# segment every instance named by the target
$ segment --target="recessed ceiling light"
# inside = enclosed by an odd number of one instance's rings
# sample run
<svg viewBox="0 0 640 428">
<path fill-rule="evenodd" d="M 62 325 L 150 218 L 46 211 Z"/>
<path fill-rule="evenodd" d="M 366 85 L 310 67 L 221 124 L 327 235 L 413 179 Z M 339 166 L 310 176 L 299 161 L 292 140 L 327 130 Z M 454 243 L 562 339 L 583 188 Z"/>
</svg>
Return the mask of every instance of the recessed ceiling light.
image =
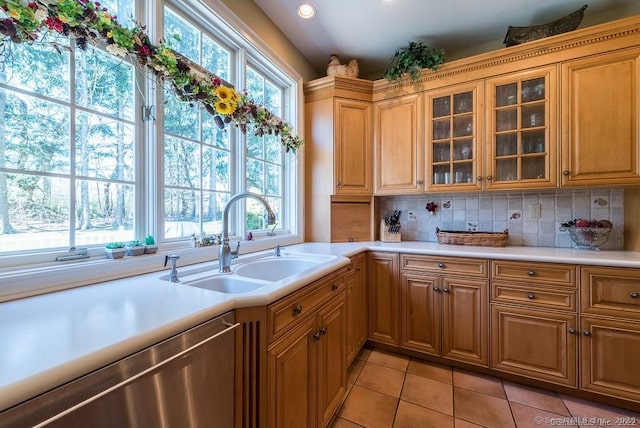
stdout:
<svg viewBox="0 0 640 428">
<path fill-rule="evenodd" d="M 312 18 L 315 14 L 315 7 L 312 5 L 308 3 L 303 3 L 298 6 L 297 11 L 298 11 L 298 15 L 303 18 L 306 19 Z"/>
</svg>

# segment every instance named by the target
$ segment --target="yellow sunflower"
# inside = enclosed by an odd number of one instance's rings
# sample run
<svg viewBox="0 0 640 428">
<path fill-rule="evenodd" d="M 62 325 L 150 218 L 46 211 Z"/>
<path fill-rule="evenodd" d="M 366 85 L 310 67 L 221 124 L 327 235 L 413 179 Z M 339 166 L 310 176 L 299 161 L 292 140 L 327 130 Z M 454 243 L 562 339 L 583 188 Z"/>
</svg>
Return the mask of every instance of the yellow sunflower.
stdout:
<svg viewBox="0 0 640 428">
<path fill-rule="evenodd" d="M 236 92 L 232 89 L 224 86 L 219 86 L 215 91 L 216 95 L 218 99 L 224 101 L 233 102 L 234 92 Z"/>
<path fill-rule="evenodd" d="M 214 105 L 215 109 L 218 114 L 226 115 L 230 115 L 234 113 L 236 109 L 236 105 L 235 104 L 228 101 L 226 100 L 220 99 Z"/>
</svg>

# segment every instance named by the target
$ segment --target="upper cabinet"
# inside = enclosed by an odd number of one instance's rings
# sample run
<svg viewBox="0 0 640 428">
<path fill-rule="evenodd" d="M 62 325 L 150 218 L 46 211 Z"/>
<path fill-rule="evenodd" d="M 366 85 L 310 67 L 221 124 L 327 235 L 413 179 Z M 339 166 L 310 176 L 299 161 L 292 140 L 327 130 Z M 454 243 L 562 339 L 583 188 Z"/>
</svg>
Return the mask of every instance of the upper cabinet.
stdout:
<svg viewBox="0 0 640 428">
<path fill-rule="evenodd" d="M 557 183 L 557 66 L 553 66 L 513 73 L 487 80 L 487 119 L 488 126 L 486 146 L 486 189 L 495 189 L 555 187 Z"/>
<path fill-rule="evenodd" d="M 640 183 L 640 140 L 639 131 L 640 57 L 640 49 L 636 48 L 598 55 L 562 63 L 562 186 L 593 185 L 608 185 Z"/>
<path fill-rule="evenodd" d="M 446 89 L 425 92 L 425 104 L 426 118 L 425 123 L 426 145 L 425 149 L 427 189 L 435 191 L 440 190 L 480 190 L 482 186 L 481 180 L 483 152 L 482 147 L 482 114 L 484 87 L 482 80 L 474 83 L 459 85 Z"/>
<path fill-rule="evenodd" d="M 344 99 L 336 99 L 334 103 L 335 135 L 334 148 L 335 152 L 334 161 L 335 168 L 334 172 L 335 188 L 335 194 L 342 195 L 354 194 L 359 195 L 372 195 L 372 161 L 371 157 L 372 145 L 371 132 L 372 134 L 371 117 L 372 108 L 370 102 Z"/>
<path fill-rule="evenodd" d="M 308 169 L 307 177 L 316 194 L 335 195 L 372 195 L 372 131 L 371 82 L 356 79 L 342 78 L 332 76 L 305 84 L 305 140 L 305 161 Z"/>
<path fill-rule="evenodd" d="M 423 160 L 422 143 L 422 102 L 421 93 L 409 95 L 377 102 L 374 105 L 374 195 L 384 195 L 421 193 L 423 188 L 422 165 Z"/>
</svg>

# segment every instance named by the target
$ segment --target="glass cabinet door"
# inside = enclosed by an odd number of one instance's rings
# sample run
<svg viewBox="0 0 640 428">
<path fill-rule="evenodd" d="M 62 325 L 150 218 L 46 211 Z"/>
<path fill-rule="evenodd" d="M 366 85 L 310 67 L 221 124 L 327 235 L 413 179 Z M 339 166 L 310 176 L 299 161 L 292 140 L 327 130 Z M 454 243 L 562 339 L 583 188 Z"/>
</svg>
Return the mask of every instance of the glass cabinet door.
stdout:
<svg viewBox="0 0 640 428">
<path fill-rule="evenodd" d="M 469 190 L 479 187 L 476 177 L 478 173 L 477 168 L 479 155 L 477 142 L 480 131 L 478 127 L 478 100 L 480 84 L 461 86 L 431 94 L 426 98 L 427 106 L 427 170 L 425 174 L 429 181 L 428 188 L 446 187 L 450 189 Z"/>
<path fill-rule="evenodd" d="M 530 71 L 490 80 L 488 86 L 490 101 L 488 114 L 492 117 L 488 153 L 488 163 L 487 188 L 546 187 L 555 186 L 557 181 L 555 160 L 556 156 L 556 108 L 557 98 L 555 94 L 557 73 L 555 67 L 542 70 Z"/>
</svg>

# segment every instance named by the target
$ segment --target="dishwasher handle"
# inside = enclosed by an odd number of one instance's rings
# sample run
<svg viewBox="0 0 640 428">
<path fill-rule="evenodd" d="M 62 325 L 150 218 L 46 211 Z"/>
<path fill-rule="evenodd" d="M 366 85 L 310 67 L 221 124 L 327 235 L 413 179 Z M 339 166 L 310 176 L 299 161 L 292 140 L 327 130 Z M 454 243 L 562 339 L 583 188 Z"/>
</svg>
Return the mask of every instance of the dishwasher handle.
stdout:
<svg viewBox="0 0 640 428">
<path fill-rule="evenodd" d="M 61 412 L 34 426 L 34 428 L 41 428 L 65 416 L 70 413 L 91 403 L 97 400 L 111 392 L 127 385 L 145 375 L 175 360 L 205 344 L 237 328 L 241 323 L 232 324 L 223 320 L 222 322 L 227 328 L 195 344 L 188 348 L 183 350 L 160 362 L 108 388 Z"/>
</svg>

